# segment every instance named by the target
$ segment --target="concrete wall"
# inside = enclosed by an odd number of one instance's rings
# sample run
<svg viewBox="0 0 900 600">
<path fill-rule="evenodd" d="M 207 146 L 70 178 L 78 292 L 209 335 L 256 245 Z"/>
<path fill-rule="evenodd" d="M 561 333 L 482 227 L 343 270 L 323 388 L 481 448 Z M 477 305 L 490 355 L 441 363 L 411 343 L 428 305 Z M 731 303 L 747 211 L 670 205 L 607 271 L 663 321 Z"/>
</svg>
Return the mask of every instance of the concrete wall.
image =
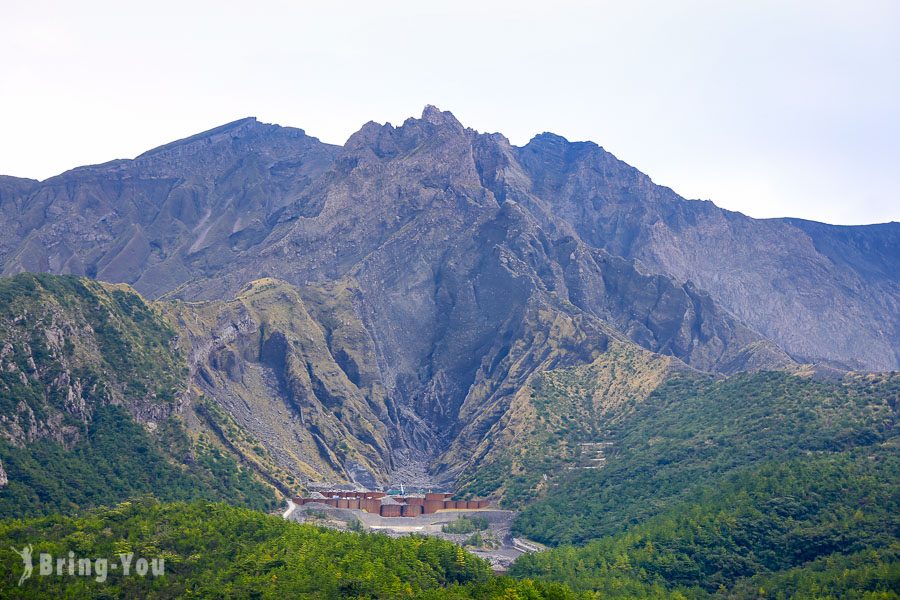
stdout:
<svg viewBox="0 0 900 600">
<path fill-rule="evenodd" d="M 362 510 L 372 514 L 385 516 L 384 509 L 388 508 L 389 516 L 416 516 L 424 514 L 432 514 L 445 510 L 475 510 L 484 509 L 490 507 L 490 501 L 486 499 L 474 500 L 452 500 L 450 493 L 429 493 L 424 496 L 394 497 L 399 504 L 382 506 L 381 501 L 387 494 L 380 492 L 367 492 L 330 491 L 324 493 L 325 499 L 294 497 L 294 502 L 299 506 L 311 503 L 318 503 L 337 508 L 355 510 Z"/>
</svg>

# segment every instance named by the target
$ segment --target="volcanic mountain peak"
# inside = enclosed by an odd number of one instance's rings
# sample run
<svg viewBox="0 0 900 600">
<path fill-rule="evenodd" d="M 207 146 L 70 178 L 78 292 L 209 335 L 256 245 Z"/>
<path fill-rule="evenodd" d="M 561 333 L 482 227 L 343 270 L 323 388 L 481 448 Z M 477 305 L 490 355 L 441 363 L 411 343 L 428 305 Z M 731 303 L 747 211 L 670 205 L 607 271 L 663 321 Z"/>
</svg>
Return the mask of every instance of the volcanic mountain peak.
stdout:
<svg viewBox="0 0 900 600">
<path fill-rule="evenodd" d="M 160 298 L 190 362 L 191 384 L 243 429 L 271 443 L 272 461 L 297 477 L 382 482 L 406 465 L 429 466 L 437 477 L 452 477 L 500 449 L 491 440 L 504 438 L 530 413 L 528 391 L 542 372 L 585 367 L 626 373 L 638 363 L 668 369 L 727 374 L 768 369 L 797 370 L 797 359 L 876 369 L 895 369 L 898 363 L 898 225 L 849 228 L 783 220 L 759 221 L 703 203 L 687 201 L 591 142 L 573 142 L 547 132 L 516 148 L 500 134 L 482 134 L 466 128 L 450 113 L 431 106 L 401 125 L 367 123 L 341 147 L 325 144 L 300 130 L 244 119 L 156 148 L 138 157 L 74 171 L 43 182 L 0 178 L 0 265 L 4 274 L 45 270 L 131 284 L 147 297 Z"/>
<path fill-rule="evenodd" d="M 438 126 L 448 127 L 461 130 L 465 128 L 456 117 L 449 111 L 443 111 L 437 107 L 429 104 L 425 106 L 422 113 L 421 120 L 432 124 Z"/>
<path fill-rule="evenodd" d="M 441 153 L 471 145 L 471 139 L 474 134 L 472 130 L 464 128 L 452 114 L 430 106 L 423 111 L 422 118 L 408 118 L 400 125 L 396 127 L 390 123 L 380 123 L 369 121 L 348 138 L 337 164 L 337 168 L 345 168 L 350 165 L 356 166 L 356 161 L 363 156 L 372 155 L 377 162 L 405 155 L 422 154 L 421 159 L 428 160 L 426 151 Z M 433 166 L 439 166 L 442 161 L 438 160 Z"/>
<path fill-rule="evenodd" d="M 581 309 L 625 328 L 629 337 L 657 350 L 678 354 L 710 343 L 707 331 L 757 331 L 797 357 L 869 368 L 896 368 L 898 284 L 890 266 L 897 265 L 896 226 L 845 228 L 776 220 L 754 220 L 707 203 L 687 201 L 591 142 L 572 142 L 548 132 L 536 136 L 524 147 L 512 147 L 500 134 L 480 134 L 464 127 L 450 112 L 426 105 L 421 117 L 399 125 L 367 123 L 341 147 L 327 145 L 297 129 L 265 124 L 248 117 L 148 151 L 136 159 L 67 173 L 63 181 L 32 182 L 0 181 L 0 207 L 3 211 L 0 259 L 4 274 L 25 270 L 83 274 L 130 283 L 154 297 L 175 292 L 186 298 L 228 298 L 248 281 L 266 273 L 299 284 L 355 277 L 366 291 L 365 300 L 383 306 L 391 339 L 397 335 L 395 318 L 431 320 L 440 297 L 460 304 L 463 284 L 501 254 L 507 257 L 499 272 L 508 273 L 515 255 L 517 281 L 533 281 Z M 681 332 L 686 344 L 665 345 L 675 323 L 632 323 L 650 297 L 642 272 L 654 277 L 653 291 L 680 290 L 677 315 L 697 317 L 701 305 L 734 322 L 727 327 L 704 322 Z M 506 233 L 501 202 L 516 201 L 524 215 Z M 499 283 L 494 277 L 479 285 L 479 294 Z M 524 265 L 534 273 L 523 280 Z"/>
<path fill-rule="evenodd" d="M 260 125 L 256 117 L 245 117 L 178 140 L 164 144 L 160 146 L 147 151 L 136 157 L 139 159 L 163 152 L 177 147 L 189 145 L 196 142 L 201 142 L 206 144 L 210 144 L 225 138 L 229 135 L 234 136 Z"/>
</svg>

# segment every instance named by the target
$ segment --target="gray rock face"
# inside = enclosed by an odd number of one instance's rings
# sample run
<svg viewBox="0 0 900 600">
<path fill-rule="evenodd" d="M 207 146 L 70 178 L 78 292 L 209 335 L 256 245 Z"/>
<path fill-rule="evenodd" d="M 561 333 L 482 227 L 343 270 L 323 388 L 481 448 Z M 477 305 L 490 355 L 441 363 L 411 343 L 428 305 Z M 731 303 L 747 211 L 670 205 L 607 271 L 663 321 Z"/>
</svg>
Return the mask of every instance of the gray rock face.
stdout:
<svg viewBox="0 0 900 600">
<path fill-rule="evenodd" d="M 310 182 L 330 165 L 336 149 L 304 134 L 301 130 L 261 124 L 250 117 L 150 151 L 132 160 L 120 160 L 100 165 L 78 168 L 37 184 L 26 180 L 0 180 L 0 236 L 0 257 L 6 274 L 25 271 L 86 275 L 108 281 L 130 283 L 143 292 L 155 295 L 170 291 L 192 278 L 210 276 L 226 268 L 236 255 L 265 239 L 279 210 L 306 194 Z"/>
<path fill-rule="evenodd" d="M 354 308 L 376 346 L 377 370 L 391 394 L 408 399 L 419 416 L 437 422 L 452 422 L 477 381 L 499 365 L 530 332 L 521 331 L 525 314 L 549 310 L 609 336 L 626 338 L 656 352 L 673 355 L 696 368 L 722 372 L 787 365 L 794 358 L 872 369 L 898 368 L 898 224 L 846 228 L 789 220 L 754 220 L 704 202 L 686 201 L 595 145 L 543 134 L 519 149 L 497 134 L 480 134 L 462 126 L 451 114 L 428 106 L 422 116 L 398 127 L 368 123 L 341 147 L 326 145 L 300 131 L 244 119 L 147 152 L 135 159 L 79 168 L 42 182 L 0 177 L 0 264 L 5 275 L 25 270 L 83 274 L 109 281 L 129 283 L 151 298 L 227 299 L 249 281 L 269 275 L 299 286 L 352 282 Z"/>
<path fill-rule="evenodd" d="M 842 227 L 792 219 L 758 220 L 718 208 L 712 203 L 684 199 L 592 143 L 572 143 L 551 134 L 541 134 L 514 153 L 526 175 L 519 185 L 544 203 L 542 208 L 571 224 L 586 243 L 619 256 L 636 259 L 650 271 L 669 275 L 680 281 L 690 281 L 709 293 L 721 306 L 801 360 L 831 361 L 847 367 L 877 370 L 897 370 L 900 333 L 897 326 L 900 262 L 900 223 L 853 227 Z"/>
<path fill-rule="evenodd" d="M 69 449 L 82 440 L 100 405 L 122 406 L 137 421 L 151 428 L 179 411 L 185 399 L 186 378 L 169 345 L 175 333 L 153 318 L 154 314 L 134 292 L 94 281 L 23 274 L 15 278 L 0 280 L 0 403 L 0 439 L 19 447 L 49 439 Z"/>
</svg>

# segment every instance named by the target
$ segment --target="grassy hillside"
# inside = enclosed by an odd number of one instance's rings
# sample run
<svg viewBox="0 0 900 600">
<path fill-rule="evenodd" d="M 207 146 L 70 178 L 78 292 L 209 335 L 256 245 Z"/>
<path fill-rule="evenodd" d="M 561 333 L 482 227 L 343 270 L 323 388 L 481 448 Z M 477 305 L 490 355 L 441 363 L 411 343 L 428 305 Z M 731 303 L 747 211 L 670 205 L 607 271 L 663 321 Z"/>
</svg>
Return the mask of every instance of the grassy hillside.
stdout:
<svg viewBox="0 0 900 600">
<path fill-rule="evenodd" d="M 346 533 L 288 522 L 250 510 L 209 503 L 165 504 L 144 500 L 89 513 L 81 518 L 50 517 L 30 520 L 8 520 L 0 522 L 0 562 L 3 574 L 0 584 L 0 595 L 23 598 L 71 597 L 212 598 L 481 598 L 576 599 L 577 595 L 560 585 L 493 577 L 488 564 L 451 543 L 432 538 L 414 537 L 395 539 L 382 535 Z M 35 559 L 41 552 L 65 558 L 71 549 L 80 557 L 109 557 L 111 565 L 121 553 L 134 553 L 135 558 L 164 558 L 165 576 L 123 576 L 122 570 L 109 569 L 106 581 L 76 576 L 40 576 L 38 571 L 20 587 L 16 586 L 22 570 L 20 558 L 9 548 L 21 548 L 32 543 Z"/>
<path fill-rule="evenodd" d="M 606 431 L 610 425 L 631 412 L 679 366 L 678 361 L 643 350 L 635 345 L 613 340 L 607 350 L 587 365 L 549 370 L 535 374 L 523 388 L 519 390 L 506 413 L 480 445 L 474 462 L 457 481 L 461 495 L 500 497 L 502 506 L 517 508 L 547 493 L 547 479 L 561 472 L 591 465 L 595 453 L 590 445 L 606 439 Z"/>
<path fill-rule="evenodd" d="M 152 495 L 163 500 L 185 500 L 196 499 L 219 500 L 263 510 L 270 510 L 276 505 L 272 490 L 254 479 L 250 472 L 239 467 L 232 457 L 203 441 L 193 445 L 178 421 L 169 420 L 154 434 L 149 434 L 120 407 L 104 406 L 96 409 L 86 436 L 70 449 L 50 440 L 19 448 L 0 440 L 0 456 L 9 480 L 8 484 L 0 489 L 0 516 L 23 516 L 74 512 L 88 507 L 113 504 L 139 495 Z M 181 456 L 187 460 L 181 464 L 173 456 Z"/>
<path fill-rule="evenodd" d="M 561 547 L 520 558 L 511 572 L 518 576 L 539 577 L 567 583 L 576 589 L 601 592 L 610 597 L 761 597 L 894 598 L 900 586 L 900 494 L 900 461 L 895 427 L 900 379 L 897 375 L 852 376 L 841 382 L 823 382 L 781 373 L 762 373 L 719 380 L 682 375 L 666 382 L 607 431 L 606 461 L 599 469 L 571 471 L 549 481 L 547 496 L 525 509 L 516 525 L 518 533 Z"/>
<path fill-rule="evenodd" d="M 127 286 L 113 286 L 75 277 L 23 274 L 0 280 L 0 464 L 9 482 L 0 485 L 0 516 L 19 516 L 72 511 L 150 493 L 164 499 L 219 499 L 263 509 L 274 506 L 274 493 L 206 439 L 189 435 L 180 417 L 187 383 L 187 364 L 175 346 L 175 334 L 158 313 Z"/>
<path fill-rule="evenodd" d="M 897 590 L 900 585 L 900 562 L 896 561 L 900 545 L 900 498 L 897 493 L 900 476 L 900 462 L 894 449 L 872 448 L 860 451 L 800 458 L 786 462 L 764 463 L 758 467 L 733 473 L 713 486 L 703 486 L 659 514 L 616 535 L 604 537 L 579 548 L 565 546 L 551 551 L 519 558 L 512 572 L 518 576 L 541 577 L 564 582 L 578 589 L 601 591 L 613 595 L 619 586 L 648 590 L 655 586 L 698 597 L 729 591 L 756 598 L 760 588 L 792 598 L 798 589 L 813 590 L 816 583 L 828 579 L 833 598 L 868 592 Z M 856 571 L 856 575 L 842 574 L 845 569 Z"/>
<path fill-rule="evenodd" d="M 599 469 L 566 471 L 553 480 L 546 497 L 527 507 L 516 525 L 519 533 L 548 544 L 581 543 L 618 532 L 655 515 L 698 484 L 715 481 L 736 469 L 767 461 L 785 460 L 813 453 L 837 453 L 857 447 L 873 447 L 893 438 L 900 391 L 900 375 L 876 375 L 852 377 L 843 382 L 824 382 L 782 373 L 767 372 L 719 380 L 683 374 L 668 380 L 624 418 L 611 424 L 603 439 L 610 444 L 604 452 L 607 462 Z"/>
<path fill-rule="evenodd" d="M 186 383 L 187 366 L 171 346 L 176 333 L 128 286 L 116 286 L 76 277 L 26 273 L 0 280 L 0 413 L 7 417 L 2 426 L 6 437 L 22 441 L 50 436 L 64 442 L 77 437 L 97 403 L 124 404 L 133 415 L 150 418 L 170 413 Z"/>
</svg>

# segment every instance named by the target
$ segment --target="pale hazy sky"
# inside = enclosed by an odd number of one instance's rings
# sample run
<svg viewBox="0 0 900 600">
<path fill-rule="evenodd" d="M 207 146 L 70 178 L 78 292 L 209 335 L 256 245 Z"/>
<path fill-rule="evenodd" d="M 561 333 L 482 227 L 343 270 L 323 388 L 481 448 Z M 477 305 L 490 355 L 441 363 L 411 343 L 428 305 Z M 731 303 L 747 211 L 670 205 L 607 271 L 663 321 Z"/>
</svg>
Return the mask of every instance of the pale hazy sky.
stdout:
<svg viewBox="0 0 900 600">
<path fill-rule="evenodd" d="M 573 140 L 592 140 L 687 198 L 703 198 L 756 217 L 795 216 L 846 224 L 900 220 L 900 0 L 711 0 L 491 2 L 363 1 L 132 2 L 0 0 L 0 173 L 42 179 L 79 165 L 132 157 L 151 147 L 245 116 L 301 128 L 327 142 L 342 143 L 367 120 L 401 122 L 430 103 L 452 112 L 466 125 L 482 131 L 500 131 L 520 146 L 538 132 L 551 131 Z"/>
</svg>

